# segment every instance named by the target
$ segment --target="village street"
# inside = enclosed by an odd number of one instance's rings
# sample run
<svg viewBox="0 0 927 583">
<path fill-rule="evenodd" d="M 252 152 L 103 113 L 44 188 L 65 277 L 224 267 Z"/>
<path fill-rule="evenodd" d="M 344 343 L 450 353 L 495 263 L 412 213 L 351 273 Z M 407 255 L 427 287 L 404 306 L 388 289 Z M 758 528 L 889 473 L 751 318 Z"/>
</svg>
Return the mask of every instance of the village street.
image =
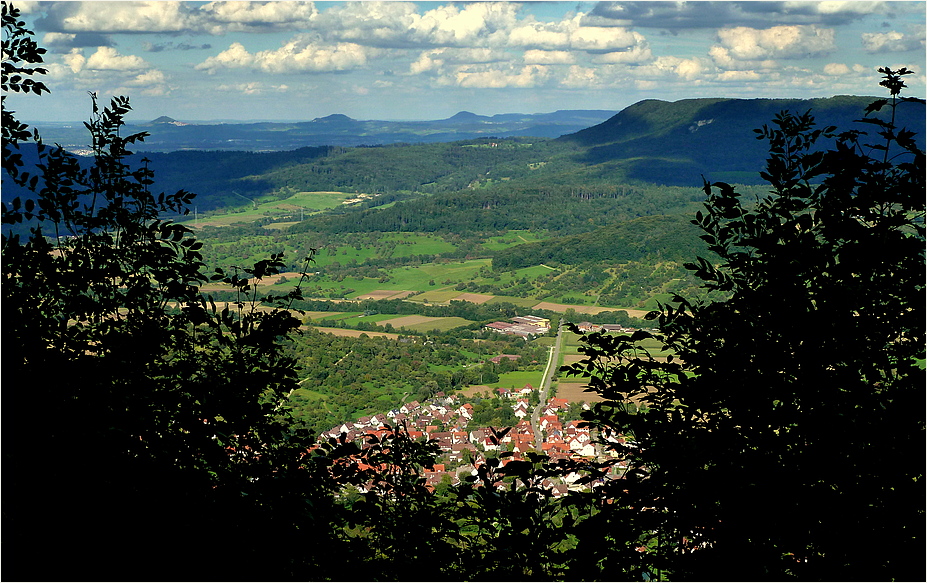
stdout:
<svg viewBox="0 0 927 583">
<path fill-rule="evenodd" d="M 558 332 L 554 343 L 550 350 L 548 362 L 544 372 L 542 383 L 539 389 L 540 393 L 539 404 L 534 408 L 531 418 L 531 423 L 535 438 L 536 447 L 537 451 L 542 451 L 543 436 L 539 424 L 539 420 L 540 414 L 547 402 L 548 394 L 560 355 L 563 327 L 562 320 L 558 327 Z"/>
</svg>

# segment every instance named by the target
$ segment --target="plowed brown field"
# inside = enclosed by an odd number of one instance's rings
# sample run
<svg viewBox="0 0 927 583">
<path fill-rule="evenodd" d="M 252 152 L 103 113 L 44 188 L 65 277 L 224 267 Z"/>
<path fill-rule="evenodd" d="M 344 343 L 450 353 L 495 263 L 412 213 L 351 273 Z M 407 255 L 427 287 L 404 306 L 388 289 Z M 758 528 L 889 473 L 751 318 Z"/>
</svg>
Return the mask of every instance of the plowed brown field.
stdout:
<svg viewBox="0 0 927 583">
<path fill-rule="evenodd" d="M 467 301 L 476 304 L 482 304 L 496 297 L 492 295 L 464 292 L 452 299 L 456 300 Z"/>
</svg>

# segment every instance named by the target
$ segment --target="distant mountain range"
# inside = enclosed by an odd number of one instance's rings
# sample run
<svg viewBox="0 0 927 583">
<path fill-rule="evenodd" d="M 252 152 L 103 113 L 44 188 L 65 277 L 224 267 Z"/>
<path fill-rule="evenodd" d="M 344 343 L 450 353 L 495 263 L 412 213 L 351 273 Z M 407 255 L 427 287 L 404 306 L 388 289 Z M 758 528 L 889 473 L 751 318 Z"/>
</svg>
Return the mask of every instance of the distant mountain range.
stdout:
<svg viewBox="0 0 927 583">
<path fill-rule="evenodd" d="M 216 150 L 282 151 L 311 146 L 368 146 L 401 143 L 425 143 L 446 142 L 485 137 L 503 138 L 517 136 L 554 138 L 598 124 L 614 115 L 616 111 L 594 110 L 563 110 L 541 114 L 501 114 L 485 116 L 463 111 L 447 119 L 428 121 L 399 121 L 357 120 L 342 114 L 335 114 L 304 122 L 272 122 L 211 124 L 179 121 L 165 115 L 146 123 L 127 124 L 127 132 L 148 131 L 151 135 L 137 147 L 137 151 Z M 47 142 L 59 143 L 67 148 L 83 148 L 88 141 L 82 124 L 36 124 Z"/>
<path fill-rule="evenodd" d="M 136 152 L 151 159 L 159 187 L 169 191 L 183 187 L 199 194 L 200 210 L 240 204 L 243 195 L 254 198 L 283 187 L 309 191 L 472 193 L 490 185 L 505 185 L 503 190 L 533 192 L 558 188 L 567 192 L 610 192 L 608 185 L 635 183 L 700 187 L 703 179 L 758 185 L 769 147 L 753 130 L 769 124 L 783 110 L 801 113 L 811 110 L 818 126 L 868 131 L 872 145 L 879 141 L 876 125 L 855 123 L 875 97 L 839 96 L 830 98 L 805 100 L 765 99 L 694 99 L 671 102 L 645 100 L 614 114 L 607 111 L 561 111 L 545 114 L 507 114 L 484 116 L 464 111 L 444 120 L 413 122 L 358 121 L 340 113 L 299 123 L 189 124 L 164 116 L 142 125 L 128 125 L 126 132 L 146 131 L 152 134 Z M 87 153 L 88 135 L 80 123 L 71 128 L 41 129 L 45 143 L 58 143 L 77 153 Z M 915 132 L 918 143 L 924 144 L 925 105 L 911 102 L 898 106 L 896 124 Z M 4 179 L 3 201 L 26 194 Z M 412 144 L 407 147 L 340 148 L 352 144 L 379 146 L 396 143 Z M 494 139 L 521 135 L 534 136 L 496 145 Z M 23 148 L 23 160 L 34 163 L 34 149 Z"/>
</svg>

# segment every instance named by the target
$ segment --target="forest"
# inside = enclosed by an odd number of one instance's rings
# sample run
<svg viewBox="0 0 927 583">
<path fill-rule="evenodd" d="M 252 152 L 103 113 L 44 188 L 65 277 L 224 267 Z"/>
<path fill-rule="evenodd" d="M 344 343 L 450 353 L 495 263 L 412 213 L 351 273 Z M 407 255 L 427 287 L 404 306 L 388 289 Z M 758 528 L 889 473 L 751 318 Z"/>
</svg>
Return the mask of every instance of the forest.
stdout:
<svg viewBox="0 0 927 583">
<path fill-rule="evenodd" d="M 631 240 L 635 226 L 681 250 L 691 241 L 690 227 L 648 215 L 683 213 L 702 244 L 663 259 L 681 264 L 700 294 L 672 290 L 647 316 L 647 330 L 571 332 L 581 338 L 582 357 L 556 373 L 584 380 L 599 399 L 584 412 L 576 433 L 587 432 L 600 448 L 592 455 L 555 455 L 537 450 L 523 431 L 530 421 L 513 421 L 499 396 L 483 395 L 475 405 L 450 403 L 454 387 L 540 365 L 557 347 L 496 337 L 466 337 L 464 333 L 361 338 L 354 341 L 303 328 L 320 299 L 306 292 L 324 261 L 324 248 L 304 240 L 295 259 L 275 247 L 257 260 L 207 263 L 207 247 L 187 221 L 196 202 L 193 192 L 161 188 L 155 171 L 130 153 L 145 132 L 125 135 L 124 118 L 131 111 L 129 97 L 89 96 L 92 157 L 81 159 L 61 147 L 48 146 L 7 105 L 18 98 L 41 98 L 44 53 L 11 4 L 3 2 L 3 169 L 9 181 L 30 194 L 5 199 L 1 207 L 6 403 L 24 423 L 7 424 L 5 525 L 13 558 L 6 562 L 6 577 L 15 580 L 924 580 L 924 130 L 901 125 L 902 115 L 923 119 L 924 100 L 906 96 L 911 70 L 880 68 L 884 98 L 872 100 L 852 128 L 816 124 L 813 112 L 775 112 L 757 132 L 767 150 L 759 175 L 763 191 L 706 178 L 699 195 L 634 200 L 611 208 L 617 224 L 650 204 L 675 212 L 639 214 L 647 220 L 611 229 L 607 220 L 571 230 L 554 200 L 577 198 L 576 208 L 618 198 L 580 196 L 552 183 L 549 196 L 516 197 L 543 224 L 495 223 L 492 212 L 472 212 L 474 234 L 488 240 L 511 228 L 551 229 L 563 249 L 547 258 L 583 264 L 582 275 L 601 280 L 609 268 L 596 237 Z M 455 461 L 456 479 L 430 483 L 446 453 L 411 421 L 390 421 L 352 440 L 346 430 L 317 435 L 320 413 L 378 409 L 390 392 L 425 404 L 437 417 L 479 426 L 480 448 Z M 381 215 L 357 213 L 358 231 L 443 233 L 438 208 L 488 208 L 504 200 L 496 185 L 411 198 Z M 481 321 L 519 306 L 423 301 L 416 307 Z M 515 246 L 480 260 L 490 281 L 525 260 Z M 288 234 L 338 232 L 340 214 L 319 214 Z M 464 170 L 448 173 L 447 189 L 466 188 L 473 180 Z M 410 302 L 370 303 L 363 308 L 372 317 Z M 296 267 L 291 286 L 268 283 Z M 399 147 L 371 149 L 386 163 Z M 621 258 L 628 266 L 648 255 Z"/>
</svg>

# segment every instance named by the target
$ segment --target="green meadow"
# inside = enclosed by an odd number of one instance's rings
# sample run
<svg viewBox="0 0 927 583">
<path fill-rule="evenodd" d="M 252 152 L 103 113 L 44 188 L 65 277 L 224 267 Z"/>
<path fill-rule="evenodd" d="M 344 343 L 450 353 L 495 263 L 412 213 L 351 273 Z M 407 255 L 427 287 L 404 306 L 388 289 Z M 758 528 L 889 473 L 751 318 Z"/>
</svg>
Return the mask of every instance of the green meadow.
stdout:
<svg viewBox="0 0 927 583">
<path fill-rule="evenodd" d="M 539 370 L 533 371 L 516 371 L 503 373 L 499 375 L 499 381 L 495 383 L 486 383 L 493 388 L 499 388 L 520 389 L 529 384 L 536 388 L 540 387 L 543 379 L 543 371 Z"/>
<path fill-rule="evenodd" d="M 545 240 L 547 237 L 535 232 L 524 230 L 512 230 L 502 236 L 488 238 L 481 246 L 485 249 L 491 251 L 495 251 L 508 248 L 520 244 L 534 242 Z"/>
<path fill-rule="evenodd" d="M 276 218 L 294 220 L 299 220 L 303 217 L 337 207 L 359 195 L 340 192 L 320 191 L 318 192 L 298 192 L 281 199 L 279 194 L 266 196 L 256 199 L 252 199 L 239 195 L 245 206 L 205 214 L 183 222 L 194 227 L 211 226 L 220 227 L 240 223 L 252 223 L 257 221 Z"/>
</svg>

